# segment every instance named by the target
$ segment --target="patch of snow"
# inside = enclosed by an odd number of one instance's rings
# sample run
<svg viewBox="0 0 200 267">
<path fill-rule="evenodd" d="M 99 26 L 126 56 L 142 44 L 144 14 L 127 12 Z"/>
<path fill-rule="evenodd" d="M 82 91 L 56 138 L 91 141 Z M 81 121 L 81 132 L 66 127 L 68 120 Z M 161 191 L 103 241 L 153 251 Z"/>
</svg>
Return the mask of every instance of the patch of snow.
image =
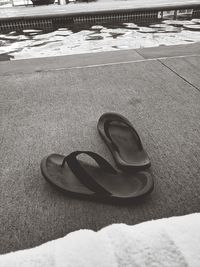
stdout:
<svg viewBox="0 0 200 267">
<path fill-rule="evenodd" d="M 122 49 L 136 49 L 146 47 L 156 47 L 162 45 L 172 45 L 187 44 L 193 42 L 200 42 L 199 20 L 194 20 L 176 21 L 179 25 L 173 27 L 174 21 L 164 21 L 158 24 L 154 24 L 144 27 L 139 26 L 133 23 L 124 23 L 121 25 L 109 25 L 111 26 L 94 25 L 86 29 L 79 29 L 67 28 L 63 28 L 50 32 L 44 32 L 40 30 L 30 29 L 19 33 L 11 32 L 8 34 L 0 34 L 0 54 L 7 54 L 15 59 L 42 57 L 87 53 L 105 51 L 112 51 Z M 191 31 L 195 29 L 196 31 Z"/>
</svg>

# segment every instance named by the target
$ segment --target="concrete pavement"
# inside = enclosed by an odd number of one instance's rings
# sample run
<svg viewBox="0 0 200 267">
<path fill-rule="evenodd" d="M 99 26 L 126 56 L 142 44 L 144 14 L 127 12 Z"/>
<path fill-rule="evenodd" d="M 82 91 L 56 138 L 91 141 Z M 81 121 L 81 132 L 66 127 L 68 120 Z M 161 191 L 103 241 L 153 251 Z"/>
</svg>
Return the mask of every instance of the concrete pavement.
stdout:
<svg viewBox="0 0 200 267">
<path fill-rule="evenodd" d="M 108 65 L 126 63 L 130 62 L 143 61 L 146 59 L 156 59 L 172 57 L 200 56 L 200 43 L 191 43 L 193 44 L 184 45 L 164 46 L 147 48 L 139 49 L 122 50 L 106 52 L 90 53 L 83 54 L 62 56 L 41 58 L 29 59 L 22 60 L 4 61 L 0 62 L 0 75 L 7 75 L 28 73 L 55 70 L 59 70 L 71 68 L 93 67 L 101 65 Z"/>
<path fill-rule="evenodd" d="M 85 63 L 78 65 L 78 55 L 76 60 L 72 57 L 32 60 L 24 60 L 9 62 L 0 62 L 0 75 L 1 79 L 0 96 L 0 201 L 0 253 L 36 246 L 44 242 L 63 236 L 72 231 L 85 228 L 97 230 L 106 225 L 113 223 L 121 223 L 134 224 L 147 220 L 191 213 L 200 211 L 200 186 L 199 182 L 200 170 L 200 79 L 199 75 L 200 65 L 200 56 L 180 55 L 177 48 L 177 54 L 172 57 L 156 59 L 142 59 L 142 51 L 123 51 L 119 54 L 93 54 L 85 57 Z M 135 202 L 130 206 L 121 206 L 98 203 L 69 198 L 55 189 L 44 180 L 40 172 L 40 160 L 46 155 L 54 152 L 66 155 L 75 150 L 90 150 L 99 153 L 114 165 L 111 155 L 99 136 L 96 127 L 97 121 L 101 114 L 110 111 L 120 112 L 129 119 L 137 129 L 150 156 L 152 164 L 151 170 L 155 183 L 155 188 L 152 194 L 140 202 Z M 154 58 L 156 52 L 150 51 Z M 128 61 L 128 52 L 131 57 Z"/>
</svg>

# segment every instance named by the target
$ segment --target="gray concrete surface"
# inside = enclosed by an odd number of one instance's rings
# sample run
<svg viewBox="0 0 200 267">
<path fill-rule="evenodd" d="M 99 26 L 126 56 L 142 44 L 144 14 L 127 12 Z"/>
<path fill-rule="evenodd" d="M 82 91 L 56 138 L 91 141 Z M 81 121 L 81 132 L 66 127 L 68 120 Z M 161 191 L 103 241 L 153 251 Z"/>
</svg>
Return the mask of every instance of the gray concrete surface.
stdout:
<svg viewBox="0 0 200 267">
<path fill-rule="evenodd" d="M 161 61 L 163 64 L 176 73 L 181 77 L 186 80 L 194 86 L 199 90 L 200 84 L 200 67 L 199 63 L 200 57 L 192 56 L 194 57 L 186 57 L 173 59 L 169 58 Z"/>
<path fill-rule="evenodd" d="M 199 181 L 200 171 L 200 87 L 195 74 L 200 65 L 200 57 L 179 59 L 152 60 L 95 66 L 74 68 L 53 69 L 37 72 L 22 73 L 12 72 L 9 76 L 5 75 L 6 63 L 10 69 L 11 62 L 0 62 L 0 77 L 1 81 L 0 92 L 0 185 L 0 253 L 31 247 L 62 236 L 72 231 L 84 228 L 88 228 L 96 230 L 111 223 L 123 223 L 134 224 L 147 220 L 177 215 L 181 215 L 200 211 L 200 185 Z M 97 121 L 101 114 L 109 111 L 116 111 L 127 117 L 133 124 L 138 131 L 149 154 L 152 162 L 151 172 L 155 181 L 155 189 L 151 195 L 139 202 L 135 202 L 130 206 L 120 206 L 73 199 L 59 192 L 45 181 L 40 172 L 40 161 L 46 155 L 54 152 L 66 155 L 75 150 L 90 150 L 99 153 L 114 165 L 111 155 L 99 136 L 96 127 Z M 25 61 L 12 62 L 23 66 Z M 178 68 L 177 60 L 183 66 Z M 189 62 L 188 75 L 186 69 Z"/>
<path fill-rule="evenodd" d="M 137 49 L 136 50 L 143 58 L 147 59 L 158 58 L 179 56 L 196 55 L 200 55 L 200 46 L 198 41 L 197 43 L 193 43 L 186 45 L 181 45 L 167 46 L 153 47 L 149 48 Z"/>
<path fill-rule="evenodd" d="M 66 68 L 80 67 L 87 66 L 91 66 L 103 64 L 109 64 L 123 62 L 135 61 L 145 59 L 135 50 L 120 50 L 118 51 L 108 52 L 90 53 L 74 55 L 61 56 L 45 58 L 28 59 L 17 61 L 19 60 L 1 62 L 0 67 L 0 75 L 9 75 L 13 73 L 23 73 L 36 72 Z"/>
<path fill-rule="evenodd" d="M 124 62 L 131 62 L 149 59 L 158 59 L 174 57 L 183 57 L 189 60 L 196 57 L 200 56 L 200 43 L 192 43 L 194 44 L 184 45 L 164 46 L 139 49 L 122 50 L 106 52 L 90 53 L 83 54 L 41 58 L 30 59 L 9 61 L 4 61 L 4 57 L 0 63 L 0 75 L 10 75 L 16 73 L 20 74 L 21 73 L 39 72 L 51 70 L 55 70 L 68 68 L 83 67 L 87 67 L 105 64 L 120 64 Z M 193 70 L 188 73 L 192 75 L 194 70 Z M 176 62 L 173 59 L 172 62 Z M 188 67 L 186 63 L 186 68 Z M 195 73 L 198 71 L 196 69 Z M 182 64 L 179 66 L 183 66 Z M 194 57 L 187 57 L 192 56 Z M 1 60 L 1 54 L 0 57 Z"/>
</svg>

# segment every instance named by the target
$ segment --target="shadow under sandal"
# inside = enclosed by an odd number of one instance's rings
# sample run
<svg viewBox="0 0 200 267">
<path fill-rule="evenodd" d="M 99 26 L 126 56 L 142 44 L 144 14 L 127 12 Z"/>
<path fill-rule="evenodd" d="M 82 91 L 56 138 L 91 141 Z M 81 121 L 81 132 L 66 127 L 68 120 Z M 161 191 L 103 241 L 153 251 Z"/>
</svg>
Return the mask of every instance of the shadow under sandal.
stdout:
<svg viewBox="0 0 200 267">
<path fill-rule="evenodd" d="M 69 195 L 74 197 L 89 198 L 95 200 L 110 202 L 116 202 L 123 203 L 130 202 L 137 198 L 145 195 L 151 192 L 153 188 L 153 180 L 151 175 L 145 172 L 135 173 L 124 173 L 116 171 L 106 160 L 96 153 L 88 151 L 75 151 L 65 157 L 65 156 L 57 154 L 52 154 L 44 158 L 41 163 L 41 170 L 42 174 L 46 180 Z M 98 164 L 96 165 L 87 163 L 76 158 L 81 154 L 85 154 L 91 157 Z"/>
<path fill-rule="evenodd" d="M 115 113 L 104 113 L 100 118 L 97 125 L 98 130 L 103 140 L 104 140 L 111 152 L 118 168 L 126 171 L 131 170 L 140 171 L 148 168 L 152 165 L 146 151 L 144 149 L 140 138 L 137 132 L 132 125 L 126 118 L 119 114 Z"/>
</svg>

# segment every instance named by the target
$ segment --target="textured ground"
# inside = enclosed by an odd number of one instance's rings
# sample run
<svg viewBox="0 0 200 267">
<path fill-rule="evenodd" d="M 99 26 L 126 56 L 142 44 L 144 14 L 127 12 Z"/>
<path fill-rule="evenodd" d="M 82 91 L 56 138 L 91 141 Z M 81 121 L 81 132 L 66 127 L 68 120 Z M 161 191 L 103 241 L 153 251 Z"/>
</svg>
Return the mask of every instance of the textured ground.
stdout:
<svg viewBox="0 0 200 267">
<path fill-rule="evenodd" d="M 0 253 L 31 247 L 62 236 L 72 231 L 83 228 L 88 228 L 96 230 L 108 224 L 121 222 L 129 224 L 133 224 L 151 219 L 191 213 L 200 211 L 200 104 L 200 56 L 177 57 L 164 59 L 140 60 L 144 53 L 147 58 L 147 50 L 138 51 L 140 55 L 133 51 L 129 51 L 132 56 L 128 61 L 128 54 L 121 53 L 121 59 L 113 53 L 109 60 L 108 54 L 101 53 L 96 62 L 90 57 L 80 64 L 72 57 L 65 61 L 54 57 L 54 64 L 50 59 L 8 62 L 0 63 L 0 170 Z M 69 198 L 52 188 L 43 178 L 40 172 L 40 160 L 46 155 L 53 152 L 61 153 L 66 155 L 75 150 L 91 150 L 99 153 L 113 164 L 111 155 L 99 136 L 96 127 L 97 121 L 101 114 L 108 111 L 120 112 L 130 120 L 138 131 L 151 158 L 152 164 L 152 172 L 155 182 L 155 188 L 152 194 L 142 201 L 127 207 L 83 201 Z M 156 53 L 151 50 L 150 57 Z M 101 64 L 104 57 L 106 65 Z"/>
</svg>

